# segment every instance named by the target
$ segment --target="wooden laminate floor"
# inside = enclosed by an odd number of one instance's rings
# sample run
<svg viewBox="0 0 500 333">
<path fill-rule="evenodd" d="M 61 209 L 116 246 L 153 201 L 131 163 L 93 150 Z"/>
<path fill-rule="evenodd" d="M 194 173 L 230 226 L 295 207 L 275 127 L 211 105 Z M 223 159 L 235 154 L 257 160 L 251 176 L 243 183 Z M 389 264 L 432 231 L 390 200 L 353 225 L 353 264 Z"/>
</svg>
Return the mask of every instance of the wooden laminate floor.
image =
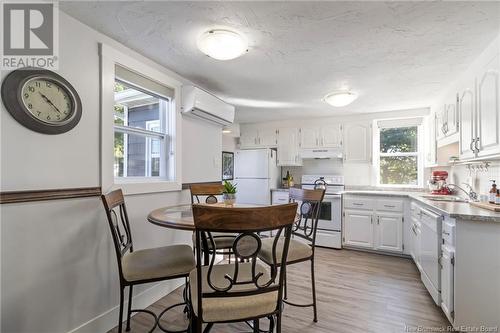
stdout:
<svg viewBox="0 0 500 333">
<path fill-rule="evenodd" d="M 421 281 L 418 271 L 411 260 L 407 259 L 348 250 L 334 250 L 318 248 L 316 252 L 316 267 L 318 310 L 318 323 L 312 322 L 312 308 L 301 308 L 285 306 L 283 317 L 283 332 L 297 333 L 370 332 L 382 333 L 389 332 L 415 332 L 417 328 L 431 328 L 442 329 L 449 326 L 449 322 L 432 300 Z M 288 273 L 289 300 L 302 303 L 310 302 L 309 262 L 290 266 Z M 182 299 L 180 289 L 156 302 L 149 309 L 156 313 Z M 132 332 L 147 332 L 153 322 L 146 314 L 138 314 L 132 318 Z M 210 332 L 248 332 L 252 331 L 244 323 L 215 325 Z M 175 326 L 183 317 L 179 314 L 172 313 L 162 322 L 168 327 L 180 329 L 179 325 Z M 117 332 L 116 328 L 109 332 Z M 161 332 L 158 328 L 155 332 Z"/>
</svg>

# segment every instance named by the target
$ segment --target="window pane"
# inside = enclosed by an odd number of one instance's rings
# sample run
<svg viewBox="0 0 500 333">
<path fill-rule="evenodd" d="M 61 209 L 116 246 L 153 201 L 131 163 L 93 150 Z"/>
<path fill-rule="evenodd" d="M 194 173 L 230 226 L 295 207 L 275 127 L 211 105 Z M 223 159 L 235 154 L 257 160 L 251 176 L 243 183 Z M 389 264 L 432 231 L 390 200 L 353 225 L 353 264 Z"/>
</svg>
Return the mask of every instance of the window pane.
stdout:
<svg viewBox="0 0 500 333">
<path fill-rule="evenodd" d="M 406 185 L 418 185 L 418 161 L 416 156 L 392 156 L 380 157 L 380 184 Z"/>
<path fill-rule="evenodd" d="M 416 126 L 412 127 L 388 128 L 380 129 L 380 153 L 413 152 L 418 152 L 417 141 L 417 135 L 418 131 Z"/>
<path fill-rule="evenodd" d="M 115 132 L 114 135 L 114 176 L 117 177 L 123 177 L 124 175 L 124 134 L 122 133 Z"/>
<path fill-rule="evenodd" d="M 120 81 L 116 80 L 115 83 L 115 124 L 146 129 L 148 129 L 147 123 L 152 122 L 156 122 L 156 126 L 151 130 L 158 132 L 163 132 L 160 126 L 160 118 L 164 113 L 167 101 L 156 96 L 142 92 Z"/>
<path fill-rule="evenodd" d="M 115 132 L 114 151 L 114 173 L 115 177 L 159 177 L 161 170 L 161 155 L 162 139 L 127 133 Z"/>
</svg>

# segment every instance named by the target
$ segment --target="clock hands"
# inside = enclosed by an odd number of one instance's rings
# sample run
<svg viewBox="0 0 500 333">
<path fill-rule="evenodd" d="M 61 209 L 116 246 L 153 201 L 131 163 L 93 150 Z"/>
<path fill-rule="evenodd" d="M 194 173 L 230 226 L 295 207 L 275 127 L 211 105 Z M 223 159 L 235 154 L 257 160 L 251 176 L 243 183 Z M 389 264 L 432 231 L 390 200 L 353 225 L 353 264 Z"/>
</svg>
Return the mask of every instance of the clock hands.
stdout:
<svg viewBox="0 0 500 333">
<path fill-rule="evenodd" d="M 49 104 L 59 113 L 61 113 L 61 112 L 52 102 L 49 98 L 40 92 L 39 93 L 45 101 Z"/>
</svg>

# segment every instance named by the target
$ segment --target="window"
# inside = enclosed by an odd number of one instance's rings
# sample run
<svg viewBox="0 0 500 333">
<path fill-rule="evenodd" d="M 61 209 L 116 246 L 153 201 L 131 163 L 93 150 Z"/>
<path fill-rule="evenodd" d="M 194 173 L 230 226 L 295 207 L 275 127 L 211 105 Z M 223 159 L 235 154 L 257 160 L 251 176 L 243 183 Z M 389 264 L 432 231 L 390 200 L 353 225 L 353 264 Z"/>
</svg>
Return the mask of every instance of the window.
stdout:
<svg viewBox="0 0 500 333">
<path fill-rule="evenodd" d="M 168 98 L 158 96 L 152 93 L 146 92 L 140 88 L 116 78 L 115 82 L 114 129 L 114 178 L 151 177 L 167 178 L 167 152 L 168 126 L 167 122 L 170 102 Z"/>
<path fill-rule="evenodd" d="M 181 173 L 181 142 L 180 137 L 182 129 L 180 109 L 180 100 L 181 82 L 175 79 L 175 74 L 163 69 L 146 58 L 136 54 L 128 54 L 99 43 L 101 91 L 101 186 L 104 192 L 119 188 L 126 194 L 151 193 L 169 191 L 178 191 L 182 190 Z"/>
<path fill-rule="evenodd" d="M 421 156 L 421 140 L 420 136 L 421 128 L 421 120 L 415 119 L 414 120 L 384 121 L 378 123 L 378 147 L 375 155 L 378 156 L 378 173 L 377 178 L 379 186 L 394 186 L 417 187 L 422 186 L 423 162 Z"/>
</svg>

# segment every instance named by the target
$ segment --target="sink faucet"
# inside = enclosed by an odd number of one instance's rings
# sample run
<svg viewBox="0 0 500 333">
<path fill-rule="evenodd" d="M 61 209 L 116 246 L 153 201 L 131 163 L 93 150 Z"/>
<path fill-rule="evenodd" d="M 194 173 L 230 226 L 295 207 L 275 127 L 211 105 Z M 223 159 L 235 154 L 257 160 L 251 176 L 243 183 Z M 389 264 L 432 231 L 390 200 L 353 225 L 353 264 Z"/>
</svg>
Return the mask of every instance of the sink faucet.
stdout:
<svg viewBox="0 0 500 333">
<path fill-rule="evenodd" d="M 449 184 L 447 185 L 458 189 L 465 193 L 470 200 L 473 201 L 478 201 L 478 194 L 473 190 L 472 186 L 466 183 L 462 183 L 467 187 L 469 191 L 466 190 L 458 185 L 454 184 Z"/>
</svg>

